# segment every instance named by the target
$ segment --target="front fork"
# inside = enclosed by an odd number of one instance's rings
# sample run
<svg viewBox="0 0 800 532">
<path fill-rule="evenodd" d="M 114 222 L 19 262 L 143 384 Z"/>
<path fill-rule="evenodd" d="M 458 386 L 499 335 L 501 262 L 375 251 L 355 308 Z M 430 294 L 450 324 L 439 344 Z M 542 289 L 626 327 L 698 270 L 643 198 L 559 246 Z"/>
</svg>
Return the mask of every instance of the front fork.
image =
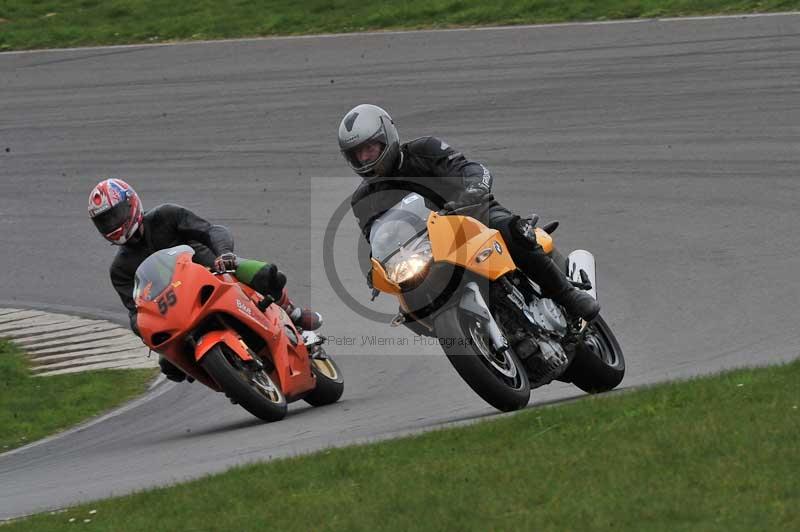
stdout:
<svg viewBox="0 0 800 532">
<path fill-rule="evenodd" d="M 459 305 L 460 309 L 480 319 L 486 326 L 486 330 L 492 345 L 493 350 L 498 354 L 505 352 L 508 348 L 508 344 L 498 325 L 494 319 L 482 295 L 476 282 L 472 281 L 466 284 Z"/>
</svg>

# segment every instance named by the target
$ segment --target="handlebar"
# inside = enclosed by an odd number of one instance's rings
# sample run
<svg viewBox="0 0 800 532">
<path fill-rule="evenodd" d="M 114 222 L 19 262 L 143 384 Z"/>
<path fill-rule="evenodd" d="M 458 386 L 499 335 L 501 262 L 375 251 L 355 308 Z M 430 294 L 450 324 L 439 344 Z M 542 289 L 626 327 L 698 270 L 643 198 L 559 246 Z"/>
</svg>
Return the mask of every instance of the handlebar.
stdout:
<svg viewBox="0 0 800 532">
<path fill-rule="evenodd" d="M 463 211 L 481 206 L 484 202 L 478 202 L 478 203 L 462 206 L 452 210 L 442 209 L 436 212 L 438 215 L 443 216 L 457 214 Z"/>
</svg>

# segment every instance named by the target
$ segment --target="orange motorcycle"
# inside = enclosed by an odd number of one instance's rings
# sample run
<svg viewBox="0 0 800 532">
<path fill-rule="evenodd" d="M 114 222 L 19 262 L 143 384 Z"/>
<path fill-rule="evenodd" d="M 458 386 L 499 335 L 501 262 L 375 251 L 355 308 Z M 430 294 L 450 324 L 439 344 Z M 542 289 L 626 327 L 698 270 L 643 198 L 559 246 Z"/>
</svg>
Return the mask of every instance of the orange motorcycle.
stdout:
<svg viewBox="0 0 800 532">
<path fill-rule="evenodd" d="M 136 269 L 134 295 L 138 313 L 137 322 L 143 342 L 194 379 L 219 392 L 224 392 L 233 403 L 240 405 L 253 415 L 266 421 L 281 420 L 287 413 L 287 403 L 302 399 L 315 407 L 336 402 L 343 392 L 343 379 L 338 366 L 322 347 L 324 339 L 315 332 L 298 330 L 282 308 L 227 273 L 215 273 L 191 261 L 195 251 L 185 244 L 153 253 Z"/>
<path fill-rule="evenodd" d="M 539 286 L 517 268 L 500 233 L 459 212 L 467 212 L 468 207 L 444 215 L 430 210 L 421 196 L 411 193 L 376 220 L 370 230 L 373 298 L 381 292 L 397 295 L 401 308 L 391 325 L 404 324 L 417 334 L 434 338 L 459 374 L 476 393 L 497 409 L 507 411 L 519 409 L 528 403 L 531 389 L 559 380 L 572 383 L 582 390 L 592 393 L 611 390 L 621 382 L 625 371 L 625 361 L 619 344 L 607 323 L 599 316 L 589 323 L 569 314 L 552 300 L 544 297 Z M 596 299 L 596 277 L 594 256 L 586 250 L 575 250 L 565 260 L 555 248 L 551 234 L 559 224 L 555 222 L 541 228 L 535 227 L 536 219 L 529 219 L 528 229 L 576 287 L 586 290 Z"/>
</svg>

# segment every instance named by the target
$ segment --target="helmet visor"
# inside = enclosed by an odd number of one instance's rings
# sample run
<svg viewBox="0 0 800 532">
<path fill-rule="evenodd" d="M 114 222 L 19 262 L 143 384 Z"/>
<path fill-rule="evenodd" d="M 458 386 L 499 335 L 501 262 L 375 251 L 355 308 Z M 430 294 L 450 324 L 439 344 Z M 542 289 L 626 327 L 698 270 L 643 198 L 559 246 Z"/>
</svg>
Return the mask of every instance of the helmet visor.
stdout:
<svg viewBox="0 0 800 532">
<path fill-rule="evenodd" d="M 368 171 L 380 161 L 386 150 L 387 144 L 387 138 L 383 125 L 380 130 L 370 138 L 359 144 L 349 149 L 342 152 L 344 156 L 352 168 L 359 173 Z"/>
<path fill-rule="evenodd" d="M 130 202 L 128 198 L 92 218 L 92 220 L 100 233 L 104 235 L 110 234 L 122 227 L 129 218 L 131 207 Z"/>
</svg>

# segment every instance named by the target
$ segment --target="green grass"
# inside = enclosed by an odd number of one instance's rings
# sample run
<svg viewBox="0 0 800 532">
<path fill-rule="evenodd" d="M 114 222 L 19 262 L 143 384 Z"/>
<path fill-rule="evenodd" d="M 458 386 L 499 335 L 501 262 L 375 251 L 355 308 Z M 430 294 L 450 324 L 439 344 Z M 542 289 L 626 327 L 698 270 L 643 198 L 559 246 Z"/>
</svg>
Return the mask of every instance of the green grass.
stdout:
<svg viewBox="0 0 800 532">
<path fill-rule="evenodd" d="M 84 531 L 112 531 L 347 530 L 490 530 L 737 531 L 800 530 L 800 361 L 785 366 L 740 371 L 623 394 L 593 397 L 555 407 L 538 408 L 466 427 L 440 430 L 410 438 L 341 449 L 245 467 L 189 483 L 77 507 L 55 515 L 46 514 L 10 524 L 3 532 L 41 530 L 73 530 L 77 522 Z"/>
<path fill-rule="evenodd" d="M 800 0 L 501 0 L 491 2 L 484 0 L 410 0 L 393 2 L 369 0 L 242 0 L 235 1 L 193 0 L 4 0 L 0 4 L 0 50 L 149 42 L 331 32 L 348 32 L 365 30 L 505 24 L 542 23 L 651 17 L 796 10 L 800 8 Z"/>
<path fill-rule="evenodd" d="M 0 453 L 21 446 L 48 435 L 58 432 L 119 405 L 142 393 L 155 375 L 156 370 L 104 370 L 37 378 L 31 375 L 27 358 L 10 343 L 0 340 Z"/>
</svg>

